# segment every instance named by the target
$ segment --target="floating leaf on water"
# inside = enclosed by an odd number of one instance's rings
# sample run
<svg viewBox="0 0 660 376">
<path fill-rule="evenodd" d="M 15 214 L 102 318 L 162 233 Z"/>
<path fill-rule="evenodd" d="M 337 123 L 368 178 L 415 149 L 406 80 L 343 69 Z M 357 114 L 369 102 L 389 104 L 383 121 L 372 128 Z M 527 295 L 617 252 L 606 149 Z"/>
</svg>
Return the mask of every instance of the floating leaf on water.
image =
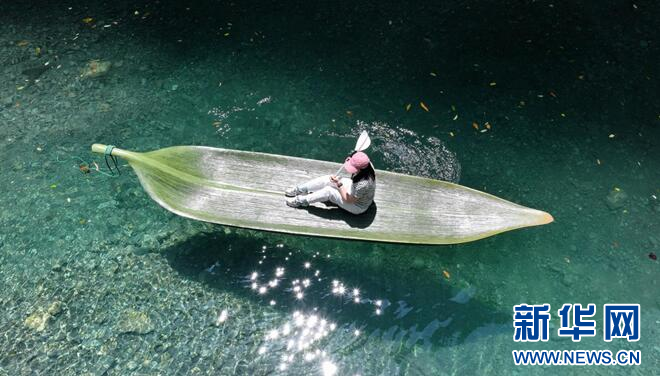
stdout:
<svg viewBox="0 0 660 376">
<path fill-rule="evenodd" d="M 91 17 L 85 17 L 87 18 L 83 18 L 82 21 L 83 22 L 86 24 L 89 24 L 93 22 L 95 20 Z"/>
<path fill-rule="evenodd" d="M 488 122 L 487 123 L 486 121 L 485 126 L 489 131 L 491 128 L 491 124 Z"/>
<path fill-rule="evenodd" d="M 427 112 L 429 112 L 429 109 L 424 102 L 420 102 L 420 107 L 426 111 Z"/>
<path fill-rule="evenodd" d="M 434 77 L 438 76 L 435 74 L 437 73 L 432 72 L 430 72 L 430 75 Z"/>
<path fill-rule="evenodd" d="M 17 42 L 17 46 L 22 47 L 24 47 L 28 45 L 29 43 L 30 42 L 26 40 L 22 40 Z"/>
<path fill-rule="evenodd" d="M 491 82 L 490 81 L 489 86 L 493 87 L 497 85 L 497 83 L 495 82 Z"/>
<path fill-rule="evenodd" d="M 457 113 L 453 118 L 454 122 L 455 121 L 458 119 L 459 115 Z"/>
<path fill-rule="evenodd" d="M 450 273 L 448 271 L 444 270 L 442 272 L 443 277 L 449 280 L 451 277 Z"/>
<path fill-rule="evenodd" d="M 411 104 L 409 104 L 411 103 L 407 104 L 405 108 L 407 112 L 408 111 L 411 109 Z"/>
<path fill-rule="evenodd" d="M 281 192 L 286 188 L 287 181 L 280 179 L 284 170 L 291 181 L 298 181 L 336 169 L 342 164 L 279 155 L 195 146 L 176 146 L 145 153 L 140 153 L 114 148 L 111 153 L 128 161 L 151 198 L 170 211 L 188 218 L 237 227 L 314 236 L 414 244 L 453 244 L 472 241 L 519 228 L 548 224 L 554 219 L 547 213 L 522 206 L 473 189 L 443 181 L 377 170 L 381 188 L 375 208 L 361 216 L 349 217 L 341 211 L 315 206 L 306 210 L 295 210 L 284 205 Z M 395 198 L 412 189 L 421 193 L 417 201 L 402 202 Z M 91 147 L 95 153 L 105 153 L 106 145 L 95 144 Z M 240 167 L 242 174 L 228 174 Z M 320 217 L 320 212 L 332 217 Z"/>
<path fill-rule="evenodd" d="M 454 137 L 454 133 L 450 131 L 449 133 L 451 137 Z"/>
<path fill-rule="evenodd" d="M 608 136 L 610 139 L 615 138 L 615 134 L 609 134 L 609 136 Z"/>
<path fill-rule="evenodd" d="M 454 112 L 456 112 L 456 107 L 453 105 L 451 105 L 451 110 Z"/>
<path fill-rule="evenodd" d="M 472 122 L 472 126 L 475 130 L 479 130 L 480 128 L 479 129 L 479 124 L 476 122 Z"/>
</svg>

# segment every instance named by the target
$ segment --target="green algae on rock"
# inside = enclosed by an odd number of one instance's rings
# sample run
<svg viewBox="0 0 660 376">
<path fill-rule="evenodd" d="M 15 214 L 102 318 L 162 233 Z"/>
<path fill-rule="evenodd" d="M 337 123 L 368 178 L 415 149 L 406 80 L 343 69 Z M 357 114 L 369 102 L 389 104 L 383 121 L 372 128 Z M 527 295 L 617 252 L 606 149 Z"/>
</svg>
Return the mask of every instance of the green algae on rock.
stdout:
<svg viewBox="0 0 660 376">
<path fill-rule="evenodd" d="M 121 315 L 118 323 L 116 329 L 121 333 L 126 333 L 145 334 L 149 333 L 154 330 L 154 326 L 149 316 L 145 313 L 140 311 L 132 310 L 128 310 Z"/>
<path fill-rule="evenodd" d="M 45 330 L 48 322 L 52 316 L 48 312 L 44 312 L 40 310 L 37 310 L 25 319 L 24 323 L 26 327 L 27 327 L 38 332 Z"/>
</svg>

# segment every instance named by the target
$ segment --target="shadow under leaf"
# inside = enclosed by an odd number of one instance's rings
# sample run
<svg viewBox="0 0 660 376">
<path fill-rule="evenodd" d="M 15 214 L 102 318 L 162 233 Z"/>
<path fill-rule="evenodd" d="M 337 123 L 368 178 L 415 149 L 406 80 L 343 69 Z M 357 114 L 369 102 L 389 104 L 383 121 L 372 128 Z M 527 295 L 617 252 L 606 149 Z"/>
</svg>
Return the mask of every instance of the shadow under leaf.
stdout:
<svg viewBox="0 0 660 376">
<path fill-rule="evenodd" d="M 350 249 L 345 248 L 346 242 L 329 239 L 310 238 L 303 249 L 291 247 L 270 238 L 271 234 L 259 237 L 217 231 L 194 236 L 163 251 L 170 265 L 183 277 L 263 305 L 265 311 L 271 309 L 285 313 L 313 311 L 342 325 L 351 325 L 388 340 L 399 340 L 409 348 L 421 341 L 422 346 L 449 346 L 459 343 L 477 328 L 490 323 L 507 323 L 511 321 L 511 314 L 500 312 L 474 298 L 476 291 L 474 287 L 461 289 L 444 282 L 426 261 L 438 247 L 405 247 L 363 242 L 350 242 Z"/>
</svg>

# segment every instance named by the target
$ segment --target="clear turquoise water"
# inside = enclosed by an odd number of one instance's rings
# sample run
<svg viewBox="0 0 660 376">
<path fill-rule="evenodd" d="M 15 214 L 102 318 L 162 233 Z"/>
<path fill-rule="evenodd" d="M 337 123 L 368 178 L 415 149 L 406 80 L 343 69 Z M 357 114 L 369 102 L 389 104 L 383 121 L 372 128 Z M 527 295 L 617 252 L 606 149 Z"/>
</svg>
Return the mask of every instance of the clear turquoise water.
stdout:
<svg viewBox="0 0 660 376">
<path fill-rule="evenodd" d="M 152 2 L 129 3 L 3 4 L 0 16 L 0 156 L 2 162 L 0 185 L 0 374 L 323 374 L 336 369 L 337 374 L 653 374 L 660 364 L 659 264 L 648 255 L 660 253 L 660 176 L 657 5 L 619 2 L 455 2 L 415 5 L 394 2 L 323 4 L 206 2 L 189 6 Z M 190 221 L 169 213 L 148 198 L 127 165 L 116 179 L 95 171 L 93 161 L 105 172 L 104 161 L 88 150 L 93 142 L 112 143 L 127 149 L 150 150 L 172 145 L 193 144 L 267 152 L 336 161 L 350 148 L 358 129 L 369 129 L 373 139 L 371 154 L 378 168 L 451 180 L 553 214 L 554 224 L 512 232 L 465 245 L 421 247 L 309 238 L 229 228 Z M 597 304 L 598 337 L 577 343 L 558 338 L 554 330 L 548 343 L 517 344 L 512 341 L 512 305 L 551 303 L 553 329 L 560 324 L 556 312 L 564 303 Z M 511 354 L 512 349 L 623 349 L 642 350 L 641 367 L 515 367 Z M 642 339 L 635 343 L 601 340 L 603 303 L 641 303 Z M 307 336 L 305 350 L 286 347 L 301 319 L 318 338 Z M 111 62 L 110 70 L 98 77 L 80 77 L 90 59 Z M 262 294 L 252 283 L 262 286 L 275 278 L 279 267 L 284 269 L 278 283 Z M 92 165 L 89 175 L 79 171 L 82 162 Z"/>
</svg>

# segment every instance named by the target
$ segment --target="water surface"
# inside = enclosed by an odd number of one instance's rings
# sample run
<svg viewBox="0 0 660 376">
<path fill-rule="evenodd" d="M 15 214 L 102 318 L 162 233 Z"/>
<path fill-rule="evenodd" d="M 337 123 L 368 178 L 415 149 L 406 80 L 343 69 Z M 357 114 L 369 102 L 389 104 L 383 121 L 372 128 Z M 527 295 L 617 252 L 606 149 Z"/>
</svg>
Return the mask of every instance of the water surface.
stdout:
<svg viewBox="0 0 660 376">
<path fill-rule="evenodd" d="M 660 253 L 660 176 L 657 5 L 645 2 L 452 1 L 411 4 L 396 2 L 123 2 L 69 2 L 54 4 L 40 2 L 1 4 L 0 23 L 0 172 L 0 304 L 0 374 L 340 374 L 345 375 L 544 374 L 651 374 L 660 364 L 659 264 L 648 255 Z M 409 246 L 311 238 L 222 227 L 176 217 L 149 199 L 131 169 L 121 162 L 122 176 L 109 177 L 103 159 L 88 150 L 98 141 L 140 151 L 187 143 L 339 161 L 363 128 L 372 134 L 371 155 L 377 168 L 451 180 L 554 215 L 552 225 L 511 232 L 469 244 L 446 246 Z M 553 329 L 549 343 L 514 344 L 511 307 L 521 303 L 553 305 L 552 329 L 560 325 L 556 311 L 565 303 L 597 304 L 599 336 L 576 343 L 558 337 Z M 515 367 L 512 349 L 623 349 L 642 350 L 641 367 Z M 601 340 L 603 303 L 640 303 L 643 333 L 638 343 Z"/>
</svg>

